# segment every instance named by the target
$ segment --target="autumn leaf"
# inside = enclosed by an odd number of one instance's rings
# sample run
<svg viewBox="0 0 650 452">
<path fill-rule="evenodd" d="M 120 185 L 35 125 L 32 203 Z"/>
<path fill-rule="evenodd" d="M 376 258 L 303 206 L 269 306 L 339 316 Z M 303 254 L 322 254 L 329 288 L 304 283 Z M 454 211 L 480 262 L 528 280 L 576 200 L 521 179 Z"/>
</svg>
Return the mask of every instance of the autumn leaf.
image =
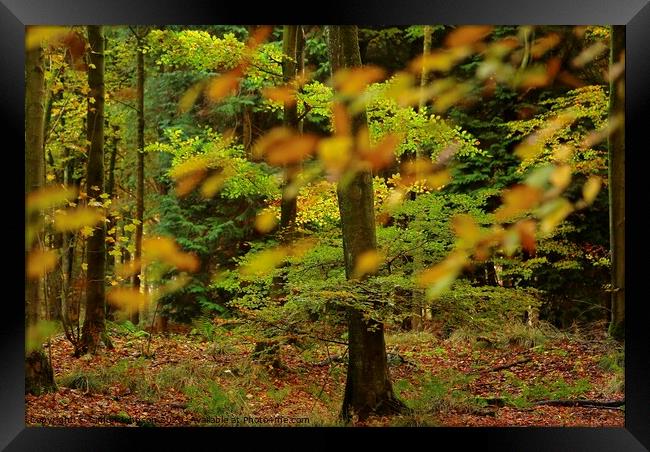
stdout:
<svg viewBox="0 0 650 452">
<path fill-rule="evenodd" d="M 596 198 L 600 190 L 602 183 L 602 179 L 596 176 L 592 176 L 584 183 L 582 190 L 583 199 L 587 205 L 591 205 Z"/>
<path fill-rule="evenodd" d="M 549 202 L 540 208 L 537 214 L 541 218 L 540 227 L 540 231 L 544 234 L 549 234 L 574 210 L 573 206 L 569 201 L 564 198 L 559 198 Z"/>
<path fill-rule="evenodd" d="M 137 289 L 121 287 L 117 287 L 107 291 L 107 301 L 118 309 L 127 313 L 131 314 L 142 310 L 146 307 L 150 300 L 149 295 L 142 293 Z"/>
<path fill-rule="evenodd" d="M 514 187 L 505 191 L 503 195 L 503 205 L 496 210 L 495 215 L 495 219 L 500 222 L 505 221 L 525 212 L 535 206 L 540 200 L 543 192 L 537 188 L 522 184 Z"/>
<path fill-rule="evenodd" d="M 386 73 L 385 69 L 375 66 L 369 65 L 367 66 L 348 68 L 344 68 L 339 70 L 334 74 L 333 79 L 334 85 L 338 92 L 344 95 L 351 96 L 357 95 L 364 91 L 368 85 L 383 79 Z"/>
<path fill-rule="evenodd" d="M 353 144 L 352 138 L 348 136 L 336 136 L 322 139 L 318 142 L 318 156 L 320 161 L 327 170 L 333 175 L 338 176 L 344 172 L 351 160 L 351 152 Z"/>
<path fill-rule="evenodd" d="M 57 212 L 54 217 L 54 227 L 59 232 L 66 232 L 80 230 L 85 227 L 92 227 L 103 220 L 104 216 L 99 209 L 91 207 L 80 207 L 73 209 L 68 209 Z"/>
<path fill-rule="evenodd" d="M 242 276 L 258 276 L 256 277 L 264 276 L 280 265 L 287 255 L 287 253 L 285 249 L 281 247 L 274 248 L 262 251 L 250 257 L 250 260 L 239 268 L 239 271 Z"/>
<path fill-rule="evenodd" d="M 57 333 L 58 327 L 57 322 L 45 320 L 41 320 L 27 327 L 25 347 L 28 353 L 41 347 L 48 339 L 50 337 Z"/>
<path fill-rule="evenodd" d="M 257 157 L 263 157 L 270 165 L 281 166 L 300 162 L 309 156 L 315 151 L 318 140 L 317 136 L 310 134 L 302 134 L 295 132 L 289 128 L 279 127 L 272 130 L 256 142 L 253 151 L 253 155 Z"/>
<path fill-rule="evenodd" d="M 36 211 L 40 211 L 59 206 L 73 200 L 77 197 L 77 190 L 75 187 L 57 186 L 48 186 L 41 189 L 29 193 L 26 198 L 26 208 L 28 212 Z"/>
<path fill-rule="evenodd" d="M 472 216 L 465 214 L 457 215 L 452 219 L 452 227 L 456 236 L 460 238 L 464 247 L 471 248 L 477 243 L 481 235 L 481 229 Z"/>
<path fill-rule="evenodd" d="M 550 33 L 546 35 L 539 38 L 534 41 L 531 47 L 530 53 L 535 59 L 539 58 L 559 44 L 561 41 L 559 34 L 555 33 Z"/>
<path fill-rule="evenodd" d="M 385 258 L 385 256 L 376 250 L 369 250 L 360 254 L 357 259 L 351 276 L 352 279 L 359 279 L 366 275 L 375 273 Z"/>
<path fill-rule="evenodd" d="M 549 178 L 550 181 L 557 189 L 562 190 L 566 188 L 569 184 L 571 180 L 571 165 L 565 164 L 555 168 L 551 174 Z"/>
<path fill-rule="evenodd" d="M 190 110 L 197 100 L 201 93 L 205 88 L 206 84 L 205 79 L 201 81 L 196 83 L 189 88 L 185 92 L 182 96 L 178 103 L 178 112 L 181 114 L 185 113 Z"/>
<path fill-rule="evenodd" d="M 534 254 L 536 249 L 536 221 L 529 219 L 520 221 L 515 225 L 515 229 L 519 236 L 519 240 L 521 244 L 523 249 L 532 254 Z"/>
<path fill-rule="evenodd" d="M 420 287 L 427 288 L 427 295 L 430 299 L 438 296 L 452 285 L 465 264 L 467 260 L 467 256 L 464 252 L 458 251 L 453 251 L 448 257 L 438 264 L 421 272 L 417 278 L 417 282 Z"/>
<path fill-rule="evenodd" d="M 369 164 L 371 170 L 376 171 L 391 165 L 395 159 L 395 150 L 401 141 L 402 139 L 401 134 L 389 133 L 384 136 L 376 146 L 364 147 L 359 147 L 358 151 L 361 159 Z"/>
<path fill-rule="evenodd" d="M 160 261 L 174 266 L 180 270 L 185 270 L 193 272 L 199 269 L 199 260 L 194 254 L 183 252 L 175 241 L 168 237 L 161 237 L 156 237 L 143 239 L 142 245 L 143 253 L 143 262 Z"/>
<path fill-rule="evenodd" d="M 264 210 L 257 215 L 255 221 L 255 228 L 259 233 L 265 234 L 273 230 L 276 226 L 278 222 L 277 220 L 276 213 L 270 210 Z"/>
<path fill-rule="evenodd" d="M 45 249 L 39 248 L 30 252 L 27 257 L 26 266 L 26 273 L 29 278 L 34 279 L 40 278 L 55 267 L 58 257 L 57 252 L 51 249 Z"/>
<path fill-rule="evenodd" d="M 272 101 L 277 102 L 291 106 L 296 103 L 296 88 L 286 85 L 278 87 L 271 87 L 262 89 L 262 95 L 268 99 Z"/>
<path fill-rule="evenodd" d="M 494 27 L 486 25 L 470 25 L 466 26 L 461 26 L 449 33 L 446 37 L 444 43 L 448 47 L 454 47 L 470 45 L 482 40 L 490 34 Z"/>
<path fill-rule="evenodd" d="M 26 50 L 31 50 L 39 46 L 42 42 L 54 41 L 59 39 L 69 33 L 70 29 L 66 27 L 56 26 L 27 26 L 25 32 L 25 44 Z"/>
</svg>

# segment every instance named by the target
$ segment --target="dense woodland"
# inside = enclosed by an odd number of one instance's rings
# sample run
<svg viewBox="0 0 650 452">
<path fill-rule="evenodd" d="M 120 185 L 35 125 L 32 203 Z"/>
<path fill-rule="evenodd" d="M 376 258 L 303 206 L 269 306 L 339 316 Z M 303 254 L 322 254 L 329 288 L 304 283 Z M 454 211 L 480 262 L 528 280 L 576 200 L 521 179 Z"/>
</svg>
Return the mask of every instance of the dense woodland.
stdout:
<svg viewBox="0 0 650 452">
<path fill-rule="evenodd" d="M 197 26 L 148 26 L 28 27 L 26 32 L 25 151 L 26 239 L 26 404 L 28 425 L 116 425 L 149 426 L 212 425 L 379 425 L 396 426 L 561 425 L 622 426 L 624 417 L 624 27 L 620 26 Z"/>
</svg>

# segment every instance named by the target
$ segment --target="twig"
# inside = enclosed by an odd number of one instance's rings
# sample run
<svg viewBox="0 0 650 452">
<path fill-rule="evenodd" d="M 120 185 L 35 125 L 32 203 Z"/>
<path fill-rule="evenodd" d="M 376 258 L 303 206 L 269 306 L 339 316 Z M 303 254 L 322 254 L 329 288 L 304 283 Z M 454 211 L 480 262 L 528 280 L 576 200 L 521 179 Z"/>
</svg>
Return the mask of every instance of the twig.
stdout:
<svg viewBox="0 0 650 452">
<path fill-rule="evenodd" d="M 535 405 L 564 406 L 572 407 L 573 406 L 577 406 L 589 408 L 610 408 L 619 407 L 625 404 L 625 399 L 619 400 L 603 401 L 583 399 L 581 400 L 575 400 L 559 399 L 557 400 L 548 400 L 535 402 Z"/>
</svg>

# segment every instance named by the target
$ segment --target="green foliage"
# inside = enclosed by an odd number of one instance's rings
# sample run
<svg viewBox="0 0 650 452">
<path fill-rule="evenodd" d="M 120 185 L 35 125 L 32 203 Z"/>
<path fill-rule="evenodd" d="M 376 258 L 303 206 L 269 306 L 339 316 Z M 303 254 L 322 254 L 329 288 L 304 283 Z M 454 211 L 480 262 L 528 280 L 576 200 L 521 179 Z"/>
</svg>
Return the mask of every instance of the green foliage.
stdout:
<svg viewBox="0 0 650 452">
<path fill-rule="evenodd" d="M 225 416 L 232 416 L 240 414 L 246 401 L 241 392 L 227 391 L 221 388 L 217 383 L 211 382 L 206 382 L 208 383 L 200 386 L 191 385 L 184 388 L 184 392 L 189 399 L 188 406 L 189 410 L 201 416 L 207 422 L 214 422 L 214 418 Z"/>
</svg>

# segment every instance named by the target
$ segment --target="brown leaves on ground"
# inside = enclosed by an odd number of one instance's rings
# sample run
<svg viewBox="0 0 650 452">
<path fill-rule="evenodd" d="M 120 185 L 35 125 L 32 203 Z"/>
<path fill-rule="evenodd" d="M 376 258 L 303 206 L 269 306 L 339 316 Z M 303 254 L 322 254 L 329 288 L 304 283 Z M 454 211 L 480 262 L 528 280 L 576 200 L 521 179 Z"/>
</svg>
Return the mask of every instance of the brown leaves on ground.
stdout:
<svg viewBox="0 0 650 452">
<path fill-rule="evenodd" d="M 263 417 L 287 416 L 310 418 L 311 423 L 336 424 L 345 382 L 345 363 L 336 362 L 329 365 L 316 365 L 319 361 L 344 352 L 345 347 L 337 344 L 321 345 L 306 354 L 294 345 L 281 345 L 278 355 L 284 369 L 273 369 L 250 360 L 254 343 L 238 338 L 228 350 L 215 352 L 213 343 L 187 335 L 183 334 L 153 335 L 150 357 L 142 356 L 142 346 L 146 338 L 136 339 L 131 336 L 111 336 L 116 349 L 90 357 L 73 358 L 71 344 L 62 336 L 53 338 L 51 350 L 59 391 L 39 396 L 26 395 L 26 424 L 56 426 L 176 426 L 205 424 L 206 420 L 190 409 L 191 400 L 181 387 L 172 387 L 152 393 L 136 389 L 136 381 L 160 382 L 163 374 L 181 374 L 187 386 L 193 372 L 200 373 L 224 390 L 242 393 L 243 409 L 248 416 Z M 563 380 L 569 385 L 586 378 L 591 386 L 581 397 L 598 400 L 622 399 L 623 393 L 606 391 L 612 374 L 599 367 L 599 359 L 609 351 L 604 340 L 575 337 L 550 340 L 541 347 L 530 349 L 516 344 L 500 348 L 478 347 L 476 342 L 443 340 L 430 333 L 393 333 L 387 335 L 388 349 L 415 364 L 390 366 L 392 382 L 406 380 L 412 383 L 415 391 L 422 390 L 418 385 L 424 375 L 444 375 L 450 371 L 475 376 L 466 386 L 455 388 L 480 397 L 498 397 L 506 392 L 517 393 L 518 389 L 511 381 L 516 380 L 532 385 L 544 377 Z M 432 414 L 436 426 L 599 426 L 623 427 L 625 414 L 620 410 L 571 407 L 535 406 L 522 410 L 508 405 L 493 409 L 488 415 L 453 408 Z M 62 387 L 63 376 L 103 371 L 117 365 L 127 369 L 122 379 L 99 391 Z M 375 417 L 357 425 L 383 426 L 396 425 L 405 417 Z M 504 370 L 490 370 L 521 360 L 523 356 L 531 360 Z M 221 334 L 231 337 L 232 333 L 225 329 Z"/>
</svg>

